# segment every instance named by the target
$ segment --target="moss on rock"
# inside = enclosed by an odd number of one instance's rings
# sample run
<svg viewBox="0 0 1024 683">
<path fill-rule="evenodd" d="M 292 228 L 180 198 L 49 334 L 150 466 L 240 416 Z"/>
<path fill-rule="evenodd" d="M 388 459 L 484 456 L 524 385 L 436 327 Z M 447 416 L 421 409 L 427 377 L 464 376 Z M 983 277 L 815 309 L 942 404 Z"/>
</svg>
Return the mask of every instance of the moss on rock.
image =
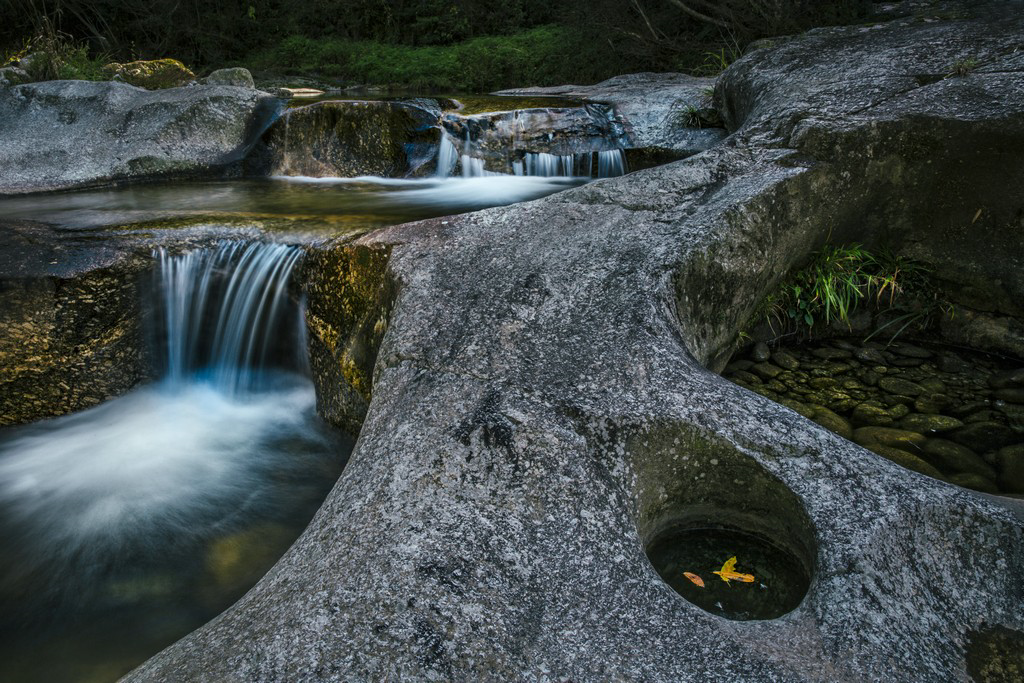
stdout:
<svg viewBox="0 0 1024 683">
<path fill-rule="evenodd" d="M 180 61 L 168 58 L 153 60 L 140 60 L 122 64 L 118 63 L 107 64 L 104 68 L 114 79 L 123 81 L 129 84 L 151 90 L 164 89 L 183 86 L 195 80 L 195 74 Z"/>
</svg>

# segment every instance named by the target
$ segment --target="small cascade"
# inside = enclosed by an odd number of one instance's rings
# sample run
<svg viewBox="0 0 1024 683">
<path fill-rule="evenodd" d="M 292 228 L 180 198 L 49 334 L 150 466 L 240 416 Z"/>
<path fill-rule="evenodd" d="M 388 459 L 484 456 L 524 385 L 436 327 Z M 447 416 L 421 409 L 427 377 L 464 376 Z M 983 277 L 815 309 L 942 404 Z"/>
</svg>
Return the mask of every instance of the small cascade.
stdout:
<svg viewBox="0 0 1024 683">
<path fill-rule="evenodd" d="M 624 175 L 627 171 L 625 152 L 621 149 L 611 150 L 598 152 L 598 177 L 603 178 L 614 177 Z"/>
<path fill-rule="evenodd" d="M 170 383 L 184 384 L 197 374 L 204 376 L 219 390 L 232 394 L 253 390 L 261 368 L 266 365 L 282 330 L 301 312 L 288 298 L 287 287 L 291 273 L 302 252 L 297 247 L 277 244 L 225 242 L 216 248 L 197 250 L 174 256 L 162 249 L 157 252 L 159 263 L 158 276 L 162 297 L 162 319 L 166 349 L 166 376 Z"/>
<path fill-rule="evenodd" d="M 601 151 L 558 155 L 545 152 L 527 152 L 509 163 L 512 175 L 519 176 L 563 178 L 606 178 L 624 175 L 627 171 L 626 157 L 623 148 Z M 460 155 L 455 140 L 443 130 L 436 162 L 436 178 L 449 178 L 455 167 L 457 158 L 462 177 L 469 178 L 509 175 L 505 173 L 487 170 L 485 159 L 474 155 L 475 145 L 467 130 Z"/>
<path fill-rule="evenodd" d="M 442 129 L 441 136 L 437 158 L 435 176 L 439 178 L 445 178 L 450 176 L 454 169 L 458 160 L 458 151 L 449 134 Z"/>
</svg>

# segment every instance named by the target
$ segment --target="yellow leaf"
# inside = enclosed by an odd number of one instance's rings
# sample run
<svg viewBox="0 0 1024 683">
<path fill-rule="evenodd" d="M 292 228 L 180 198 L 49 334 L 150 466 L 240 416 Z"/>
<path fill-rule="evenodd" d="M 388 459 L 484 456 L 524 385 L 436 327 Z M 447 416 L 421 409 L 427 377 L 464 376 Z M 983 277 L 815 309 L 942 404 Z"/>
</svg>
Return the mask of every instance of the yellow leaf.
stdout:
<svg viewBox="0 0 1024 683">
<path fill-rule="evenodd" d="M 733 556 L 723 564 L 721 570 L 712 572 L 717 575 L 724 581 L 728 583 L 732 580 L 748 583 L 754 582 L 755 578 L 753 575 L 744 573 L 736 572 L 735 569 L 737 558 Z"/>
</svg>

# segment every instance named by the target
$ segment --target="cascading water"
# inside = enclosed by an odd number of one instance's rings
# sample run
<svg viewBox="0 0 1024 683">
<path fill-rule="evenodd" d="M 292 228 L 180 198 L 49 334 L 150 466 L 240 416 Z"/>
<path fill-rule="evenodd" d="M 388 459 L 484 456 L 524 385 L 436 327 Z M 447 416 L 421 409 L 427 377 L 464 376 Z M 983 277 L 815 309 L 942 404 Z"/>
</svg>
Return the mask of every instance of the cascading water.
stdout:
<svg viewBox="0 0 1024 683">
<path fill-rule="evenodd" d="M 558 155 L 542 152 L 527 152 L 522 154 L 522 158 L 511 162 L 512 175 L 543 178 L 605 178 L 623 175 L 627 172 L 625 152 L 622 148 L 595 152 L 585 152 L 563 155 Z M 449 178 L 455 167 L 457 158 L 463 178 L 501 177 L 509 174 L 487 170 L 485 159 L 474 156 L 475 144 L 467 129 L 461 155 L 453 138 L 442 130 L 435 175 L 439 178 Z M 596 174 L 594 160 L 597 156 Z"/>
<path fill-rule="evenodd" d="M 166 380 L 173 384 L 184 384 L 196 371 L 208 375 L 213 384 L 224 392 L 235 394 L 253 390 L 261 377 L 277 331 L 281 328 L 288 308 L 287 287 L 292 271 L 302 252 L 297 248 L 284 245 L 251 244 L 228 242 L 216 249 L 194 251 L 175 257 L 161 249 L 157 254 L 160 266 L 158 271 L 162 286 L 166 347 Z M 231 271 L 225 282 L 218 282 L 218 274 Z M 217 283 L 222 291 L 213 296 Z"/>
<path fill-rule="evenodd" d="M 167 370 L 161 381 L 80 413 L 0 432 L 0 681 L 92 681 L 100 670 L 111 680 L 218 613 L 236 599 L 276 560 L 303 528 L 336 479 L 350 445 L 316 419 L 310 380 L 287 369 L 302 363 L 282 350 L 282 340 L 294 339 L 303 311 L 288 293 L 289 277 L 302 252 L 290 246 L 234 242 L 181 254 L 157 253 L 157 322 Z"/>
</svg>

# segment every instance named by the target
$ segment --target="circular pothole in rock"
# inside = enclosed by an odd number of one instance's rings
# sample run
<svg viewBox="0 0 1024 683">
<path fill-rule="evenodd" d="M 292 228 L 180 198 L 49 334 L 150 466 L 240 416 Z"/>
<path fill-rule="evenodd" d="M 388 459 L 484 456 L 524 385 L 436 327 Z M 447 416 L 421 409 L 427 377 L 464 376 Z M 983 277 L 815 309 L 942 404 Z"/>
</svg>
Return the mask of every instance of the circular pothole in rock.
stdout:
<svg viewBox="0 0 1024 683">
<path fill-rule="evenodd" d="M 798 607 L 810 589 L 818 555 L 815 528 L 799 496 L 755 458 L 715 434 L 683 425 L 664 425 L 637 434 L 627 444 L 637 475 L 633 514 L 650 563 L 664 581 L 685 599 L 712 614 L 735 620 L 761 620 L 778 618 Z"/>
<path fill-rule="evenodd" d="M 648 556 L 663 580 L 685 599 L 710 613 L 736 620 L 761 620 L 777 618 L 795 609 L 801 602 L 809 587 L 811 577 L 805 565 L 794 554 L 758 535 L 731 528 L 696 528 L 674 527 L 660 534 L 647 549 Z"/>
</svg>

